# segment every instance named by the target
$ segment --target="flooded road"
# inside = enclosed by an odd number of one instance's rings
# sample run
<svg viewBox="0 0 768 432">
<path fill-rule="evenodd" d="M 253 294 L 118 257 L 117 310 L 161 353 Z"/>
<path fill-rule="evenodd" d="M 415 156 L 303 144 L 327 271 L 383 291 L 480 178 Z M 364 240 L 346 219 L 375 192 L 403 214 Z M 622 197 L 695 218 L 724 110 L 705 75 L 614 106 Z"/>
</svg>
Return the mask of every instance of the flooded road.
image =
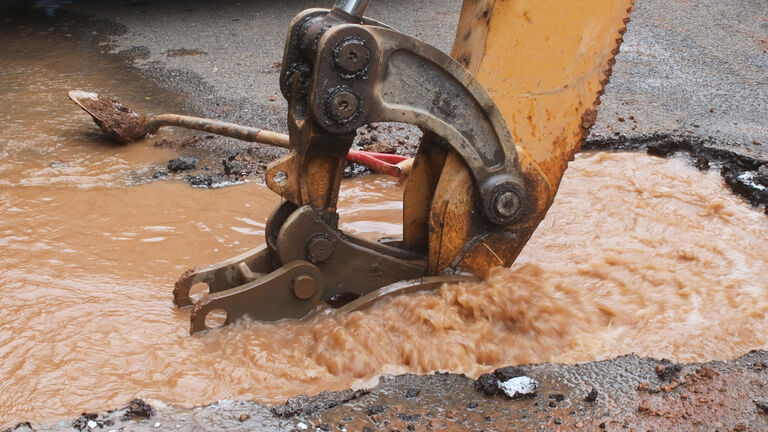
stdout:
<svg viewBox="0 0 768 432">
<path fill-rule="evenodd" d="M 175 181 L 147 182 L 154 170 L 176 153 L 151 146 L 151 139 L 121 148 L 103 141 L 87 116 L 65 97 L 72 87 L 116 95 L 139 112 L 174 110 L 173 104 L 136 80 L 124 80 L 117 65 L 95 64 L 76 45 L 29 29 L 22 42 L 0 45 L 0 214 L 0 428 L 22 421 L 48 422 L 123 405 L 138 395 L 188 407 L 224 398 L 249 398 L 272 404 L 294 395 L 366 384 L 381 373 L 447 370 L 475 375 L 502 365 L 533 362 L 581 362 L 634 352 L 683 362 L 733 358 L 753 348 L 768 348 L 767 218 L 727 191 L 718 173 L 702 174 L 678 159 L 667 160 L 636 154 L 583 154 L 569 167 L 552 209 L 512 268 L 494 270 L 487 282 L 444 287 L 436 293 L 400 297 L 383 301 L 364 313 L 318 316 L 308 322 L 262 323 L 246 322 L 193 337 L 188 335 L 188 314 L 175 309 L 170 299 L 173 282 L 187 267 L 212 263 L 255 247 L 263 241 L 264 221 L 279 198 L 258 183 L 215 189 L 196 189 Z M 384 177 L 369 177 L 344 183 L 340 205 L 343 230 L 369 238 L 400 234 L 402 186 Z"/>
</svg>

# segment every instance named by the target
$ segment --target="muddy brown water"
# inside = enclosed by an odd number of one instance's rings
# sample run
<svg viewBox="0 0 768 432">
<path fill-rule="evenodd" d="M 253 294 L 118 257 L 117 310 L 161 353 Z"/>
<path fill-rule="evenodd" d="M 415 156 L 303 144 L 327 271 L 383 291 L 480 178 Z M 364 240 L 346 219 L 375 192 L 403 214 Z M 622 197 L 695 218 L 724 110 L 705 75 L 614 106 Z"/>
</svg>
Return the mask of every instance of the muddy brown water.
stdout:
<svg viewBox="0 0 768 432">
<path fill-rule="evenodd" d="M 294 395 L 367 385 L 382 373 L 446 370 L 476 375 L 502 365 L 535 362 L 581 362 L 629 353 L 690 361 L 734 358 L 750 349 L 768 347 L 768 262 L 766 217 L 726 190 L 719 175 L 700 173 L 678 159 L 665 160 L 638 154 L 585 154 L 571 164 L 553 207 L 512 269 L 496 269 L 484 283 L 443 286 L 438 292 L 387 299 L 364 313 L 336 315 L 327 310 L 307 322 L 242 323 L 193 337 L 188 335 L 188 313 L 174 309 L 170 291 L 177 276 L 189 266 L 208 264 L 237 254 L 262 242 L 265 218 L 279 199 L 264 187 L 254 183 L 216 189 L 196 189 L 175 181 L 146 182 L 152 166 L 175 156 L 170 150 L 154 148 L 149 140 L 119 148 L 104 141 L 85 114 L 66 98 L 66 89 L 78 88 L 116 95 L 141 112 L 173 110 L 136 81 L 120 79 L 116 65 L 85 66 L 89 58 L 31 29 L 24 40 L 52 45 L 50 50 L 29 51 L 23 44 L 0 43 L 0 122 L 0 329 L 0 427 L 27 420 L 47 422 L 123 405 L 137 395 L 187 407 L 229 397 L 277 404 Z M 402 185 L 381 176 L 345 182 L 340 206 L 343 229 L 367 238 L 400 234 Z"/>
</svg>

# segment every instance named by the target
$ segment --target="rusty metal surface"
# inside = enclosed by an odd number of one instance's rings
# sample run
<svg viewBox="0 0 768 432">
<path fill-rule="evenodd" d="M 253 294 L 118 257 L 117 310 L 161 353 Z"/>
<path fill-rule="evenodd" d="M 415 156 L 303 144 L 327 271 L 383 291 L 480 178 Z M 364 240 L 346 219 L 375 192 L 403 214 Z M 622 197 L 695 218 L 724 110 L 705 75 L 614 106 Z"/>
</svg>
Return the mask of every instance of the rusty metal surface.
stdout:
<svg viewBox="0 0 768 432">
<path fill-rule="evenodd" d="M 489 395 L 479 389 L 479 383 L 462 375 L 450 374 L 383 376 L 375 387 L 365 390 L 347 390 L 293 398 L 282 405 L 266 407 L 253 402 L 224 401 L 192 409 L 183 409 L 156 403 L 150 418 L 142 417 L 146 410 L 133 414 L 130 407 L 102 414 L 85 414 L 96 423 L 113 422 L 106 428 L 139 431 L 169 429 L 185 431 L 245 430 L 306 431 L 410 431 L 445 430 L 468 431 L 506 430 L 577 431 L 645 431 L 649 430 L 722 431 L 756 431 L 768 429 L 768 390 L 765 385 L 768 374 L 768 351 L 753 351 L 737 359 L 726 362 L 680 364 L 632 355 L 576 365 L 541 364 L 501 370 L 499 376 L 521 373 L 536 380 L 539 386 L 535 396 L 514 400 L 498 394 Z M 72 430 L 72 424 L 85 424 L 82 418 L 53 425 L 20 425 L 16 431 L 53 431 Z"/>
<path fill-rule="evenodd" d="M 190 316 L 190 334 L 214 328 L 206 323 L 206 319 L 211 312 L 221 311 L 226 314 L 223 325 L 231 324 L 244 317 L 265 321 L 274 321 L 285 318 L 300 319 L 314 310 L 320 302 L 324 292 L 325 283 L 322 272 L 312 263 L 302 260 L 294 260 L 255 280 L 224 291 L 216 292 L 205 296 L 195 304 Z"/>
<path fill-rule="evenodd" d="M 352 300 L 403 279 L 421 278 L 426 273 L 426 263 L 421 255 L 386 244 L 369 242 L 346 235 L 329 224 L 320 213 L 309 206 L 296 207 L 292 203 L 284 202 L 271 215 L 266 230 L 267 244 L 236 257 L 202 269 L 185 271 L 174 287 L 174 302 L 178 307 L 191 306 L 190 289 L 197 284 L 206 284 L 209 292 L 195 303 L 190 318 L 192 334 L 216 327 L 206 323 L 207 315 L 220 311 L 226 316 L 217 324 L 226 325 L 245 317 L 263 321 L 273 321 L 285 318 L 300 319 L 315 311 L 321 300 L 332 303 L 339 298 Z M 425 281 L 424 286 L 433 286 L 436 281 Z"/>
<path fill-rule="evenodd" d="M 408 233 L 408 240 L 397 246 L 368 242 L 342 233 L 337 229 L 338 217 L 336 210 L 344 159 L 348 153 L 357 127 L 377 120 L 406 120 L 428 131 L 434 139 L 424 142 L 425 154 L 433 144 L 451 148 L 469 169 L 479 206 L 473 206 L 484 219 L 485 225 L 501 225 L 515 222 L 524 203 L 522 179 L 514 144 L 498 109 L 477 80 L 456 61 L 427 44 L 370 21 L 359 25 L 360 20 L 336 9 L 330 11 L 308 10 L 296 16 L 288 33 L 281 83 L 289 105 L 288 119 L 290 153 L 267 167 L 266 185 L 298 209 L 289 214 L 285 204 L 276 211 L 279 221 L 269 220 L 268 247 L 197 272 L 188 270 L 177 283 L 173 295 L 178 306 L 190 305 L 189 291 L 194 282 L 208 283 L 210 293 L 197 302 L 190 316 L 192 333 L 207 329 L 206 316 L 217 310 L 226 312 L 225 325 L 245 316 L 259 320 L 302 317 L 312 311 L 320 299 L 330 301 L 342 297 L 359 297 L 401 280 L 424 281 L 423 286 L 438 286 L 441 280 L 418 279 L 437 272 L 434 266 L 427 267 L 428 252 L 424 227 L 436 178 L 427 181 L 415 226 L 419 234 Z M 391 164 L 394 174 L 400 174 L 402 168 Z M 379 297 L 373 294 L 363 304 Z"/>
</svg>

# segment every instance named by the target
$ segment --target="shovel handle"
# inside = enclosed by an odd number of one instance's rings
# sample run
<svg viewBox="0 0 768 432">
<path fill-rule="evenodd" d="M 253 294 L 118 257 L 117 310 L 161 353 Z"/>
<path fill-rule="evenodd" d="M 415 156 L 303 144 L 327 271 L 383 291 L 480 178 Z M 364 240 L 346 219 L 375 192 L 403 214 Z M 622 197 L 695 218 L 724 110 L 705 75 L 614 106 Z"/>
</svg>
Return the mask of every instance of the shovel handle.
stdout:
<svg viewBox="0 0 768 432">
<path fill-rule="evenodd" d="M 283 148 L 290 148 L 290 141 L 288 135 L 266 130 L 211 119 L 174 114 L 161 114 L 150 117 L 145 124 L 146 133 L 154 133 L 162 126 L 174 126 L 198 130 L 251 142 L 257 142 L 277 146 Z M 382 173 L 395 177 L 400 177 L 408 173 L 411 164 L 403 163 L 411 158 L 401 155 L 350 150 L 347 156 L 347 160 L 367 167 L 375 172 Z"/>
<path fill-rule="evenodd" d="M 167 126 L 175 126 L 209 132 L 214 134 L 226 136 L 250 142 L 256 142 L 273 145 L 284 148 L 289 148 L 289 142 L 288 135 L 266 130 L 211 119 L 175 114 L 160 114 L 150 117 L 146 122 L 145 127 L 147 133 L 155 133 L 160 127 Z"/>
</svg>

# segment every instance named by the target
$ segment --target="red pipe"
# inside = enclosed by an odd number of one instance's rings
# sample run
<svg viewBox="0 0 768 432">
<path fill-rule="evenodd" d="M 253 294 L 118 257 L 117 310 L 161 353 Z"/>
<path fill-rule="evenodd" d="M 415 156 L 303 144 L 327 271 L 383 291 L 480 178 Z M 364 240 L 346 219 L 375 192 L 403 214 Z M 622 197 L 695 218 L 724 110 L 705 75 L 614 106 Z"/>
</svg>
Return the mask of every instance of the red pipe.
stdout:
<svg viewBox="0 0 768 432">
<path fill-rule="evenodd" d="M 347 160 L 367 167 L 375 172 L 382 173 L 395 177 L 400 177 L 402 174 L 402 168 L 389 162 L 399 163 L 409 158 L 408 157 L 397 155 L 361 151 L 357 150 L 350 150 L 347 156 Z"/>
</svg>

